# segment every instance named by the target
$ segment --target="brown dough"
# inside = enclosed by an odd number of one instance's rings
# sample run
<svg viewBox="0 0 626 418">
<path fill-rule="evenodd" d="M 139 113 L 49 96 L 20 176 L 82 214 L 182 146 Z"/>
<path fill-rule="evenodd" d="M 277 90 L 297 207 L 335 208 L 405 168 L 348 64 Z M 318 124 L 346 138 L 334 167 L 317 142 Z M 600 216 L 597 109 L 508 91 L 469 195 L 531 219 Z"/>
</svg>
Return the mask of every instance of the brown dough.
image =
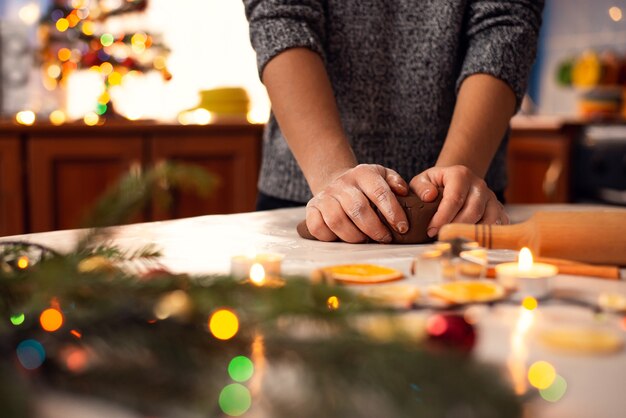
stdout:
<svg viewBox="0 0 626 418">
<path fill-rule="evenodd" d="M 424 202 L 415 194 L 411 192 L 406 196 L 396 196 L 400 204 L 405 211 L 409 224 L 409 230 L 404 234 L 400 234 L 393 229 L 379 211 L 375 208 L 377 214 L 383 223 L 392 232 L 392 243 L 397 244 L 420 244 L 434 241 L 435 238 L 428 237 L 426 230 L 439 205 L 443 192 L 440 188 L 436 201 L 430 202 Z M 314 240 L 316 239 L 309 231 L 305 221 L 301 221 L 297 226 L 297 232 L 302 238 Z"/>
</svg>

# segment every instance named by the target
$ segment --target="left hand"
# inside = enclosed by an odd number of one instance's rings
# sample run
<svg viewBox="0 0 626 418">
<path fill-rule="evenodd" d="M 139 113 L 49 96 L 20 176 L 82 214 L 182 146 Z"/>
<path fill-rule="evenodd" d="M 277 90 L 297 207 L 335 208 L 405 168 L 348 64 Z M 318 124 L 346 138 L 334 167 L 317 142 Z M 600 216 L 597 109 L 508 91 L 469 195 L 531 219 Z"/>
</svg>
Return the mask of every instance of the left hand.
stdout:
<svg viewBox="0 0 626 418">
<path fill-rule="evenodd" d="M 434 237 L 442 226 L 448 223 L 462 223 L 509 224 L 509 218 L 505 211 L 503 206 L 498 200 L 493 192 L 488 187 L 483 179 L 477 176 L 467 167 L 460 165 L 445 167 L 432 167 L 415 176 L 410 183 L 410 187 L 423 201 L 428 202 L 435 200 L 438 194 L 438 188 L 443 188 L 443 196 L 439 207 L 429 224 L 427 232 L 430 237 Z"/>
</svg>

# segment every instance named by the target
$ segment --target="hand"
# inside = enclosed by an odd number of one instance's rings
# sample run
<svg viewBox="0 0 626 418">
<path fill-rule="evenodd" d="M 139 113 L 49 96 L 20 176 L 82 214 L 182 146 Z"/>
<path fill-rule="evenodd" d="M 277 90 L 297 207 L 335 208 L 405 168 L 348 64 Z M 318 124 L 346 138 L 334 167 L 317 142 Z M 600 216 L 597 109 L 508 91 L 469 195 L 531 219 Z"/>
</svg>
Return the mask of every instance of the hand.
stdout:
<svg viewBox="0 0 626 418">
<path fill-rule="evenodd" d="M 442 225 L 453 222 L 464 223 L 509 224 L 509 219 L 503 206 L 497 199 L 494 193 L 487 186 L 484 180 L 476 175 L 465 166 L 457 165 L 448 167 L 433 167 L 422 172 L 411 180 L 410 187 L 423 201 L 433 201 L 437 196 L 439 187 L 443 188 L 443 196 L 439 208 L 433 217 L 428 227 L 428 236 L 435 237 Z"/>
<path fill-rule="evenodd" d="M 375 205 L 394 229 L 400 233 L 405 233 L 408 229 L 408 222 L 404 211 L 397 200 L 395 194 L 404 195 L 408 194 L 408 186 L 398 173 L 379 165 L 367 164 L 362 164 L 353 168 L 347 169 L 339 174 L 308 202 L 306 209 L 306 221 L 309 231 L 320 241 L 333 241 L 339 238 L 345 242 L 356 243 L 365 241 L 369 237 L 377 242 L 389 243 L 392 239 L 392 235 L 378 217 L 370 202 Z"/>
</svg>

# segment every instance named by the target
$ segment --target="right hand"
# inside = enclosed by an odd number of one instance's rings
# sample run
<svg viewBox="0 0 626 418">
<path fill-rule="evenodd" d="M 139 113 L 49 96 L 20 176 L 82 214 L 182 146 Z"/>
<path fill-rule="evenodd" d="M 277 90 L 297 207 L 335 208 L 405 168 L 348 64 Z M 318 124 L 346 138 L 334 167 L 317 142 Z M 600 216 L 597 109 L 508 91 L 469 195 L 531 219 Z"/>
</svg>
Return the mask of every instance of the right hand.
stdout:
<svg viewBox="0 0 626 418">
<path fill-rule="evenodd" d="M 355 167 L 342 171 L 308 202 L 306 209 L 306 223 L 311 234 L 321 241 L 333 241 L 338 239 L 351 243 L 364 242 L 368 237 L 378 242 L 391 243 L 392 235 L 378 217 L 370 202 L 374 204 L 393 228 L 400 233 L 404 233 L 409 229 L 406 215 L 394 194 L 407 195 L 409 186 L 396 171 L 374 164 L 362 164 Z"/>
</svg>

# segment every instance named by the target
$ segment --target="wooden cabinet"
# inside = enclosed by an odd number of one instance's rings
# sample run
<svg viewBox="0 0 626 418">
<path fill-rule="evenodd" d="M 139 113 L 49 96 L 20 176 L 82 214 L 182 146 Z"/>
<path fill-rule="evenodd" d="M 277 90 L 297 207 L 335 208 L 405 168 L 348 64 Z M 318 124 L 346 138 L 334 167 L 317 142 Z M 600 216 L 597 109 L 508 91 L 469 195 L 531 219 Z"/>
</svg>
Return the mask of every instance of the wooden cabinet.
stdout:
<svg viewBox="0 0 626 418">
<path fill-rule="evenodd" d="M 131 222 L 159 220 L 210 214 L 226 214 L 253 210 L 257 191 L 256 187 L 260 162 L 262 126 L 243 123 L 200 126 L 167 125 L 144 122 L 118 122 L 96 127 L 72 124 L 57 127 L 43 124 L 27 127 L 10 124 L 0 125 L 0 234 L 5 235 L 75 228 L 80 227 L 86 213 L 104 192 L 131 169 L 142 170 L 165 159 L 198 165 L 219 178 L 219 187 L 206 200 L 190 194 L 174 192 L 174 204 L 168 209 L 150 207 Z"/>
<path fill-rule="evenodd" d="M 571 201 L 570 192 L 571 150 L 573 138 L 577 128 L 559 123 L 551 124 L 525 124 L 519 123 L 513 123 L 509 142 L 508 155 L 508 187 L 505 194 L 507 203 L 565 203 Z"/>
<path fill-rule="evenodd" d="M 24 189 L 22 181 L 23 171 L 21 146 L 18 135 L 8 135 L 4 136 L 0 134 L 0 235 L 10 235 L 19 234 L 24 231 Z"/>
<path fill-rule="evenodd" d="M 98 134 L 89 136 L 85 133 L 76 133 L 61 137 L 54 135 L 36 134 L 28 140 L 28 159 L 29 169 L 28 184 L 30 207 L 30 222 L 31 232 L 76 228 L 82 226 L 87 210 L 92 207 L 106 190 L 113 185 L 133 166 L 139 169 L 142 163 L 142 137 L 132 135 L 112 136 Z M 145 217 L 136 220 L 145 221 Z"/>
<path fill-rule="evenodd" d="M 150 142 L 150 154 L 152 161 L 176 161 L 201 166 L 218 179 L 218 185 L 207 199 L 201 199 L 197 196 L 187 193 L 175 193 L 171 208 L 154 207 L 154 219 L 165 219 L 195 216 L 209 214 L 246 212 L 254 210 L 257 190 L 256 186 L 259 168 L 260 144 L 259 137 L 243 131 L 222 128 L 215 130 L 209 138 L 198 132 L 180 138 L 170 133 L 157 133 Z"/>
</svg>

